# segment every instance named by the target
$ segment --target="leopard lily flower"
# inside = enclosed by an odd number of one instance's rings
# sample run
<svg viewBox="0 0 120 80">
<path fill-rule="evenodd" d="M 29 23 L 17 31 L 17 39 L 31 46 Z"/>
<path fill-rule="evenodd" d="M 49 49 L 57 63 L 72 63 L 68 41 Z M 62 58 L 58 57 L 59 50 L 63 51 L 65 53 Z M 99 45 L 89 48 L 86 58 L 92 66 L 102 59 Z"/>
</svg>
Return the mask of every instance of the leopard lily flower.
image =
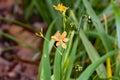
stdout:
<svg viewBox="0 0 120 80">
<path fill-rule="evenodd" d="M 55 36 L 51 36 L 52 40 L 56 41 L 56 46 L 62 46 L 65 50 L 67 46 L 66 46 L 65 42 L 68 42 L 69 40 L 69 38 L 66 38 L 67 32 L 65 30 L 61 35 L 59 31 L 57 31 Z"/>
<path fill-rule="evenodd" d="M 68 8 L 68 7 L 61 5 L 63 4 L 58 4 L 57 6 L 53 5 L 53 6 L 55 9 L 56 10 L 57 10 L 63 13 L 64 16 L 65 14 L 65 13 Z"/>
</svg>

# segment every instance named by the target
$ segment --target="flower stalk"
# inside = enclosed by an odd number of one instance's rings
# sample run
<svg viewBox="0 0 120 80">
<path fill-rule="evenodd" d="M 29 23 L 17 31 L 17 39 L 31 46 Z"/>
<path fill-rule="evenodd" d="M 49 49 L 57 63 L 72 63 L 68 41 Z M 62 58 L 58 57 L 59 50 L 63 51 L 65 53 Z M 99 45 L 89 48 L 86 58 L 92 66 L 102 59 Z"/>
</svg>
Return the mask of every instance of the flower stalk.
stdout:
<svg viewBox="0 0 120 80">
<path fill-rule="evenodd" d="M 62 5 L 64 4 L 58 4 L 57 6 L 53 5 L 54 9 L 57 10 L 61 12 L 63 17 L 63 27 L 64 31 L 66 27 L 65 23 L 66 21 L 66 12 L 68 9 L 68 7 L 64 6 Z"/>
</svg>

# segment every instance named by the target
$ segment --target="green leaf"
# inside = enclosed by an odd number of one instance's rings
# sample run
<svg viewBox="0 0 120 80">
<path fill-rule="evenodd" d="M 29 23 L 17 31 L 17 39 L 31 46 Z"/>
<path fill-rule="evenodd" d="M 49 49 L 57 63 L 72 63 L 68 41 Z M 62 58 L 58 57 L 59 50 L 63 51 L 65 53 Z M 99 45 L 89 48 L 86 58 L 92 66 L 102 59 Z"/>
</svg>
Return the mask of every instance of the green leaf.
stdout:
<svg viewBox="0 0 120 80">
<path fill-rule="evenodd" d="M 32 13 L 34 9 L 34 1 L 36 0 L 34 0 L 30 2 L 30 5 L 26 7 L 25 14 L 25 19 L 28 20 Z"/>
<path fill-rule="evenodd" d="M 61 65 L 62 55 L 60 55 L 59 51 L 57 51 L 60 50 L 61 52 L 62 48 L 63 47 L 60 47 L 56 48 L 59 50 L 57 50 L 56 50 L 54 62 L 54 71 L 53 69 L 54 73 L 53 71 L 54 75 L 54 80 L 61 80 Z"/>
<path fill-rule="evenodd" d="M 112 14 L 113 13 L 112 6 L 110 3 L 103 11 L 103 12 L 99 14 L 99 18 L 103 17 L 103 14 L 108 15 Z"/>
<path fill-rule="evenodd" d="M 119 9 L 113 1 L 112 2 L 113 10 L 115 15 L 115 19 L 116 25 L 117 29 L 116 27 L 117 35 L 118 43 L 118 47 L 119 51 L 118 52 L 119 54 L 117 54 L 116 61 L 116 69 L 115 67 L 116 71 L 115 69 L 115 75 L 120 77 L 120 12 Z"/>
<path fill-rule="evenodd" d="M 83 31 L 81 29 L 79 35 L 80 33 L 80 37 L 85 48 L 88 54 L 88 55 L 92 62 L 93 63 L 100 58 L 99 54 L 96 50 L 91 43 L 87 38 Z M 100 77 L 101 78 L 106 78 L 107 75 L 105 67 L 102 63 L 96 70 L 98 74 Z"/>
<path fill-rule="evenodd" d="M 8 34 L 4 32 L 0 31 L 0 34 L 16 42 L 26 47 L 27 48 L 34 50 L 37 52 L 39 52 L 39 50 L 32 46 L 28 44 L 23 41 L 20 40 L 15 37 Z"/>
<path fill-rule="evenodd" d="M 74 5 L 73 8 L 75 11 L 80 5 L 81 0 L 77 0 Z"/>
<path fill-rule="evenodd" d="M 68 67 L 68 63 L 69 65 L 68 60 L 68 56 L 70 55 L 70 51 L 72 44 L 73 38 L 75 33 L 74 29 L 73 31 L 71 31 L 69 35 L 70 35 L 70 39 L 68 44 L 66 45 L 68 45 L 66 50 L 63 52 L 62 59 L 62 80 L 64 80 L 65 76 L 65 73 Z"/>
<path fill-rule="evenodd" d="M 105 48 L 107 52 L 111 49 L 112 44 L 109 38 L 108 37 L 108 36 L 105 32 L 103 28 L 103 26 L 99 20 L 99 19 L 92 8 L 90 4 L 87 0 L 82 0 L 85 7 L 87 11 L 87 12 L 91 18 L 93 22 L 93 23 L 95 26 L 96 30 L 97 30 L 100 37 Z"/>
<path fill-rule="evenodd" d="M 53 18 L 54 19 L 56 15 L 55 10 L 54 12 L 52 0 L 45 0 L 48 8 L 51 14 L 51 15 Z"/>
<path fill-rule="evenodd" d="M 49 18 L 48 12 L 49 14 L 47 7 L 46 9 L 46 5 L 44 1 L 34 0 L 35 8 L 37 9 L 41 16 L 43 20 L 49 24 L 51 23 L 50 16 Z"/>
<path fill-rule="evenodd" d="M 66 75 L 65 73 L 66 77 L 65 75 L 65 80 L 69 80 L 70 79 L 71 71 L 72 73 L 73 64 L 75 60 L 76 56 L 75 54 L 77 50 L 78 42 L 78 38 L 76 38 L 72 48 L 71 47 L 71 52 L 69 58 L 68 56 L 69 62 L 68 67 L 66 71 Z"/>
<path fill-rule="evenodd" d="M 55 41 L 51 40 L 50 39 L 49 46 L 49 53 L 50 53 L 54 45 Z"/>
<path fill-rule="evenodd" d="M 49 43 L 48 39 L 50 38 L 50 34 L 54 25 L 54 24 L 56 20 L 56 18 L 51 24 L 48 29 L 46 34 L 44 43 L 43 48 L 43 55 L 40 63 L 41 63 L 39 67 L 38 80 L 43 80 L 41 79 L 46 80 L 51 80 L 51 71 L 50 66 L 49 53 L 50 53 L 49 50 Z"/>
<path fill-rule="evenodd" d="M 72 42 L 74 35 L 75 31 L 72 31 L 70 34 L 70 39 L 66 50 L 64 51 L 62 60 L 62 64 L 63 66 L 69 54 L 71 47 Z"/>
<path fill-rule="evenodd" d="M 84 33 L 88 36 L 96 38 L 99 36 L 98 33 L 99 32 L 93 31 L 87 31 Z M 113 36 L 109 35 L 108 36 L 108 37 L 111 41 L 113 44 L 115 42 L 115 38 Z"/>
<path fill-rule="evenodd" d="M 18 25 L 20 25 L 20 27 L 23 27 L 30 30 L 31 31 L 36 32 L 36 31 L 33 27 L 29 25 L 19 21 L 12 18 L 12 19 L 7 18 L 0 16 L 0 20 L 1 20 L 9 22 L 14 23 Z"/>
<path fill-rule="evenodd" d="M 118 43 L 118 47 L 120 50 L 120 10 L 119 9 L 114 2 L 112 2 L 113 6 L 113 8 L 115 16 L 116 27 L 118 28 L 116 28 L 117 32 Z"/>
<path fill-rule="evenodd" d="M 114 50 L 112 51 L 111 51 L 107 53 L 102 57 L 98 59 L 98 60 L 94 62 L 89 66 L 85 69 L 85 71 L 81 74 L 77 80 L 88 80 L 91 75 L 98 66 L 102 63 L 109 57 L 115 55 L 115 54 L 117 51 L 118 50 Z"/>
</svg>

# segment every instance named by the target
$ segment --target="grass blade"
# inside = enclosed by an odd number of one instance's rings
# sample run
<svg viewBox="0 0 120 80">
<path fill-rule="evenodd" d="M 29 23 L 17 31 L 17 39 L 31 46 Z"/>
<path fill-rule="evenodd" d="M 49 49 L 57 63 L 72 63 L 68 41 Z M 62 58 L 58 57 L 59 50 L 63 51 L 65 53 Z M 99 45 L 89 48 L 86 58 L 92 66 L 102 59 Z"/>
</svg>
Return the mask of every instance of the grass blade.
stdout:
<svg viewBox="0 0 120 80">
<path fill-rule="evenodd" d="M 62 59 L 62 77 L 63 75 L 62 80 L 64 80 L 65 76 L 66 75 L 64 75 L 68 67 L 68 63 L 69 65 L 68 61 L 69 63 L 68 58 L 68 57 L 70 53 L 70 51 L 72 44 L 73 39 L 75 32 L 76 31 L 71 31 L 70 34 L 70 40 L 68 44 L 67 49 L 63 52 Z"/>
<path fill-rule="evenodd" d="M 38 80 L 51 80 L 51 71 L 50 67 L 49 54 L 50 53 L 49 50 L 49 42 L 50 41 L 46 40 L 47 39 L 50 39 L 50 34 L 52 31 L 51 32 L 53 25 L 54 27 L 54 24 L 56 20 L 56 18 L 51 24 L 48 29 L 45 37 L 46 38 L 45 40 L 44 42 L 43 49 L 43 55 L 41 61 L 41 63 L 39 67 Z M 43 71 L 40 71 L 41 70 Z"/>
<path fill-rule="evenodd" d="M 0 16 L 0 20 L 6 21 L 17 24 L 17 25 L 21 25 L 20 26 L 25 28 L 31 31 L 36 32 L 36 31 L 33 27 L 29 25 L 19 21 L 14 19 L 10 19 Z"/>
<path fill-rule="evenodd" d="M 120 77 L 120 73 L 119 75 L 120 71 L 120 13 L 119 9 L 113 1 L 112 0 L 113 9 L 115 16 L 116 25 L 117 29 L 116 27 L 118 41 L 118 49 L 119 49 L 116 59 L 116 66 L 115 75 Z"/>
<path fill-rule="evenodd" d="M 90 16 L 92 20 L 94 25 L 95 25 L 96 30 L 97 30 L 99 35 L 106 50 L 108 52 L 111 48 L 112 43 L 111 42 L 108 37 L 108 36 L 105 32 L 103 28 L 103 26 L 99 20 L 97 16 L 92 8 L 90 4 L 87 0 L 82 0 L 85 7 L 86 7 L 87 11 Z"/>
<path fill-rule="evenodd" d="M 16 42 L 28 48 L 36 51 L 39 52 L 39 50 L 32 46 L 26 43 L 25 42 L 18 39 L 17 38 L 10 35 L 4 32 L 0 31 L 0 34 Z"/>
<path fill-rule="evenodd" d="M 45 2 L 43 1 L 35 0 L 34 3 L 36 8 L 40 14 L 43 20 L 49 24 L 51 23 L 51 21 L 47 11 L 48 11 L 48 10 L 45 5 Z"/>
<path fill-rule="evenodd" d="M 78 42 L 78 37 L 75 41 L 70 54 L 69 58 L 69 62 L 68 67 L 66 71 L 66 73 L 65 80 L 69 80 L 70 79 L 71 71 L 72 73 L 73 64 L 75 60 L 76 56 L 75 54 L 77 50 Z"/>
<path fill-rule="evenodd" d="M 28 20 L 30 16 L 31 16 L 34 9 L 34 0 L 30 2 L 30 5 L 28 5 L 25 11 L 25 19 Z"/>
<path fill-rule="evenodd" d="M 114 2 L 113 4 L 113 8 L 115 16 L 116 24 L 117 29 L 116 27 L 117 32 L 118 42 L 118 47 L 120 50 L 120 12 L 118 8 L 115 4 Z"/>
<path fill-rule="evenodd" d="M 80 33 L 80 37 L 85 48 L 89 56 L 89 57 L 92 61 L 92 63 L 93 63 L 100 58 L 99 54 L 98 53 L 95 48 L 94 48 L 90 42 L 87 38 L 82 30 L 81 29 L 79 35 Z M 101 78 L 106 78 L 107 75 L 105 74 L 107 74 L 106 71 L 105 67 L 102 63 L 96 70 L 98 74 L 100 77 Z"/>
<path fill-rule="evenodd" d="M 109 57 L 115 55 L 115 54 L 117 51 L 118 50 L 115 50 L 111 51 L 107 53 L 102 57 L 98 59 L 98 60 L 94 62 L 88 67 L 86 69 L 79 77 L 77 80 L 88 80 L 90 76 L 98 66 L 102 63 Z"/>
<path fill-rule="evenodd" d="M 62 55 L 59 54 L 58 50 L 56 50 L 54 63 L 54 80 L 61 80 L 61 63 Z M 62 48 L 62 47 L 58 47 L 58 48 L 61 52 Z"/>
</svg>

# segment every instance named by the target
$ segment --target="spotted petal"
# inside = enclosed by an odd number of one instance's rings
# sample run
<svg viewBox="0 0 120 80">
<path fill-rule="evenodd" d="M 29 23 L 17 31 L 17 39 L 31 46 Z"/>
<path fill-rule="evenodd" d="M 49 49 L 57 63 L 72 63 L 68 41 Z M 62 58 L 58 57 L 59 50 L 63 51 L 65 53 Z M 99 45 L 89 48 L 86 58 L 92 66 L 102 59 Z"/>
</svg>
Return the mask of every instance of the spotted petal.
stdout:
<svg viewBox="0 0 120 80">
<path fill-rule="evenodd" d="M 55 36 L 51 36 L 51 39 L 55 41 L 56 41 L 60 40 Z"/>
<path fill-rule="evenodd" d="M 64 42 L 68 42 L 69 40 L 69 38 L 64 38 L 63 40 Z"/>
<path fill-rule="evenodd" d="M 68 32 L 64 31 L 61 36 L 62 41 L 65 37 L 66 37 L 67 33 Z"/>
<path fill-rule="evenodd" d="M 61 35 L 59 31 L 56 32 L 56 36 L 59 40 L 60 39 Z"/>
<path fill-rule="evenodd" d="M 62 43 L 62 46 L 65 50 L 66 48 L 66 44 L 64 43 Z"/>
<path fill-rule="evenodd" d="M 60 41 L 56 42 L 56 46 L 60 46 L 62 44 L 59 42 Z"/>
</svg>

